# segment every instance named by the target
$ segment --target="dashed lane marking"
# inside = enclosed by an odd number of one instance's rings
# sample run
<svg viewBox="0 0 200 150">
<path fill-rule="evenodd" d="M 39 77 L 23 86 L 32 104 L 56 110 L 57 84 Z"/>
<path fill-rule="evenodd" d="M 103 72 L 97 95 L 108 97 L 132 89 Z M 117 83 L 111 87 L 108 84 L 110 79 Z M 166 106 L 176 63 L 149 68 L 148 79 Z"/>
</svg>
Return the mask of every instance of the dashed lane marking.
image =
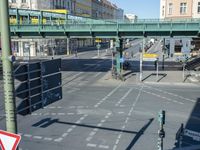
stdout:
<svg viewBox="0 0 200 150">
<path fill-rule="evenodd" d="M 96 146 L 98 145 L 89 143 L 88 142 L 87 147 L 98 147 Z"/>
</svg>

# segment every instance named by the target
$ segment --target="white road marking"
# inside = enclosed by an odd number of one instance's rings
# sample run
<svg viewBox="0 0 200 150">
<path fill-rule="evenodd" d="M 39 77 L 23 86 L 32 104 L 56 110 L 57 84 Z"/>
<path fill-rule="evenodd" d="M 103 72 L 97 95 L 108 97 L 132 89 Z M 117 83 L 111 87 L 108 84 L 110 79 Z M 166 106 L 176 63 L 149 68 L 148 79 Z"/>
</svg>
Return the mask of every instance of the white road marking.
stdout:
<svg viewBox="0 0 200 150">
<path fill-rule="evenodd" d="M 93 137 L 91 136 L 90 136 L 86 138 L 86 141 L 89 142 L 91 141 Z"/>
<path fill-rule="evenodd" d="M 195 100 L 183 97 L 179 95 L 169 92 L 158 89 L 150 86 L 145 85 L 145 87 L 151 89 L 164 93 L 172 96 L 177 97 L 186 101 L 194 102 L 195 104 L 196 100 Z"/>
<path fill-rule="evenodd" d="M 116 150 L 117 149 L 117 145 L 114 145 L 113 148 L 113 150 Z"/>
<path fill-rule="evenodd" d="M 147 90 L 142 90 L 142 92 L 155 96 L 166 100 L 171 102 L 181 104 L 181 105 L 185 103 L 179 102 L 174 102 L 174 100 L 173 99 L 162 96 L 155 93 L 146 91 Z M 134 89 L 138 89 L 138 90 L 140 89 L 136 88 Z"/>
<path fill-rule="evenodd" d="M 97 124 L 98 127 L 101 127 L 102 125 L 102 123 Z"/>
<path fill-rule="evenodd" d="M 94 77 L 100 76 L 99 75 L 103 72 L 100 72 L 96 74 L 95 73 Z"/>
<path fill-rule="evenodd" d="M 99 145 L 98 147 L 102 149 L 109 149 L 109 146 L 105 145 Z"/>
<path fill-rule="evenodd" d="M 118 112 L 118 114 L 124 114 L 126 112 Z"/>
<path fill-rule="evenodd" d="M 119 106 L 124 99 L 128 96 L 133 89 L 132 87 L 131 89 L 130 89 L 126 92 L 122 98 L 120 98 L 120 99 L 115 105 L 115 106 Z"/>
<path fill-rule="evenodd" d="M 60 142 L 64 139 L 63 138 L 59 138 L 54 140 L 56 142 Z"/>
<path fill-rule="evenodd" d="M 68 136 L 69 133 L 65 133 L 61 136 L 64 137 Z"/>
<path fill-rule="evenodd" d="M 74 115 L 76 113 L 67 113 L 67 115 Z"/>
<path fill-rule="evenodd" d="M 117 138 L 115 142 L 115 145 L 113 146 L 113 150 L 116 150 L 117 149 L 117 145 L 119 144 L 122 134 L 125 129 L 127 124 L 128 124 L 129 118 L 131 115 L 134 109 L 134 108 L 139 100 L 140 97 L 142 92 L 143 86 L 142 84 L 142 87 L 141 87 L 137 96 L 134 102 L 133 103 L 131 108 L 127 116 L 124 124 L 121 129 L 120 133 L 119 133 Z"/>
<path fill-rule="evenodd" d="M 23 136 L 27 137 L 31 137 L 33 136 L 29 134 L 25 134 Z"/>
<path fill-rule="evenodd" d="M 42 137 L 40 136 L 33 136 L 34 139 L 42 139 Z"/>
<path fill-rule="evenodd" d="M 97 133 L 93 131 L 88 135 L 93 136 Z"/>
<path fill-rule="evenodd" d="M 45 137 L 44 140 L 48 141 L 52 141 L 54 139 L 47 137 Z"/>
<path fill-rule="evenodd" d="M 98 145 L 89 143 L 88 142 L 87 147 L 96 147 Z"/>
<path fill-rule="evenodd" d="M 122 83 L 121 83 L 109 93 L 96 104 L 93 106 L 96 108 L 100 107 L 98 106 L 100 105 L 105 101 L 112 95 L 121 87 Z"/>
<path fill-rule="evenodd" d="M 101 120 L 101 123 L 103 123 L 107 120 L 103 119 L 105 120 Z"/>
<path fill-rule="evenodd" d="M 69 133 L 74 129 L 70 128 L 66 131 Z"/>
</svg>

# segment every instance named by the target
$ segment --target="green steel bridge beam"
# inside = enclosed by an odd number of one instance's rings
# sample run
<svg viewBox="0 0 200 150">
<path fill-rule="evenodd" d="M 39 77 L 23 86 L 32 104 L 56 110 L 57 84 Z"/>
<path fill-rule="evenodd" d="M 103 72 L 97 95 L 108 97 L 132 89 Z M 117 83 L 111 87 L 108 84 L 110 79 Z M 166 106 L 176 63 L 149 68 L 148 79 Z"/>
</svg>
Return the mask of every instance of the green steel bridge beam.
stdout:
<svg viewBox="0 0 200 150">
<path fill-rule="evenodd" d="M 52 21 L 52 24 L 23 24 L 11 25 L 10 27 L 12 36 L 39 36 L 43 35 L 44 37 L 49 36 L 69 36 L 80 37 L 84 36 L 91 37 L 92 39 L 93 36 L 98 37 L 102 37 L 113 38 L 119 35 L 123 38 L 130 37 L 156 36 L 170 37 L 177 36 L 191 36 L 196 37 L 200 35 L 200 23 L 160 23 L 159 27 L 156 23 L 154 24 L 145 23 L 141 24 L 117 24 L 119 25 L 113 24 L 92 24 L 88 23 L 82 24 L 71 23 L 61 24 L 54 24 Z"/>
</svg>

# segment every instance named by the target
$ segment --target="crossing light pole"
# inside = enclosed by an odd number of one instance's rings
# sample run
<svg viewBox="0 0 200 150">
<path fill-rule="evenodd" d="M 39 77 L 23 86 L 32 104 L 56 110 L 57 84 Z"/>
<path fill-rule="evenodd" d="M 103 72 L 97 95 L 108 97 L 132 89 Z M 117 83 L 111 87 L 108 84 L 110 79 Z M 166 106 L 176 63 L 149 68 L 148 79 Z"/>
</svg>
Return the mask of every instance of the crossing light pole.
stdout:
<svg viewBox="0 0 200 150">
<path fill-rule="evenodd" d="M 163 140 L 165 137 L 164 125 L 165 123 L 165 111 L 163 110 L 162 109 L 159 113 L 158 119 L 159 123 L 160 130 L 159 128 L 158 133 L 159 137 L 158 140 L 158 150 L 163 150 Z"/>
<path fill-rule="evenodd" d="M 17 133 L 17 123 L 15 105 L 14 85 L 13 70 L 13 66 L 12 61 L 13 63 L 13 58 L 11 48 L 10 36 L 9 19 L 8 0 L 0 0 L 0 24 L 1 30 L 2 50 L 2 59 L 3 71 L 4 91 L 4 101 L 5 105 L 6 125 L 6 130 L 9 132 L 13 133 Z"/>
</svg>

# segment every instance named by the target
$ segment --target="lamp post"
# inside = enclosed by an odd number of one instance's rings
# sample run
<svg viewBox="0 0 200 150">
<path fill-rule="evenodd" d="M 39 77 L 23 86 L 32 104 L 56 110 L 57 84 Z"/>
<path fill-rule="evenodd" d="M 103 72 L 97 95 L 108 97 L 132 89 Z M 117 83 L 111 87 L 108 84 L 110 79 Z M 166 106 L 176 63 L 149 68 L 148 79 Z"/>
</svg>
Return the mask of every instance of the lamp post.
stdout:
<svg viewBox="0 0 200 150">
<path fill-rule="evenodd" d="M 9 25 L 8 0 L 0 0 L 0 17 L 1 23 L 0 21 L 1 30 L 2 50 L 2 60 L 3 70 L 4 90 L 4 101 L 5 105 L 6 123 L 6 130 L 9 132 L 13 133 L 17 133 L 17 121 L 15 103 L 15 96 L 13 71 L 13 58 L 11 48 L 10 30 Z"/>
</svg>

